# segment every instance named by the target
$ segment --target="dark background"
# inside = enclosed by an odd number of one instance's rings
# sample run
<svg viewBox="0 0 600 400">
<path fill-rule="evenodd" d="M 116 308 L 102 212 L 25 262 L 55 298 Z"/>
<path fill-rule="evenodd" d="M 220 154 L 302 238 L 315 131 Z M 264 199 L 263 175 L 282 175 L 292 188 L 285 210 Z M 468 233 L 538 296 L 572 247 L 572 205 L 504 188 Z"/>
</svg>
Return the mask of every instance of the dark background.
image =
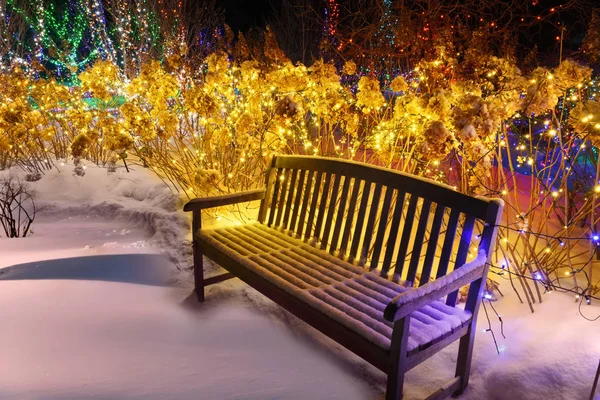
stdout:
<svg viewBox="0 0 600 400">
<path fill-rule="evenodd" d="M 569 28 L 565 33 L 564 49 L 568 52 L 577 51 L 583 41 L 591 13 L 594 7 L 600 7 L 600 0 L 576 0 L 581 4 L 576 10 L 562 11 L 560 7 L 570 0 L 515 0 L 521 2 L 529 2 L 531 19 L 537 15 L 547 16 L 548 20 L 524 29 L 519 40 L 523 46 L 528 47 L 534 43 L 538 45 L 538 50 L 542 52 L 555 50 L 557 46 L 556 36 L 560 34 L 560 26 L 563 25 Z M 280 5 L 280 0 L 216 0 L 216 6 L 224 10 L 226 23 L 235 31 L 241 31 L 245 33 L 253 27 L 262 28 L 273 19 L 277 9 Z M 557 11 L 548 18 L 548 12 L 552 7 Z M 442 1 L 460 2 L 462 0 L 438 0 Z M 323 8 L 326 1 L 322 1 Z"/>
<path fill-rule="evenodd" d="M 245 32 L 254 27 L 264 27 L 267 20 L 273 12 L 273 5 L 270 0 L 217 0 L 215 5 L 225 10 L 225 15 L 226 23 L 235 31 L 240 31 Z"/>
</svg>

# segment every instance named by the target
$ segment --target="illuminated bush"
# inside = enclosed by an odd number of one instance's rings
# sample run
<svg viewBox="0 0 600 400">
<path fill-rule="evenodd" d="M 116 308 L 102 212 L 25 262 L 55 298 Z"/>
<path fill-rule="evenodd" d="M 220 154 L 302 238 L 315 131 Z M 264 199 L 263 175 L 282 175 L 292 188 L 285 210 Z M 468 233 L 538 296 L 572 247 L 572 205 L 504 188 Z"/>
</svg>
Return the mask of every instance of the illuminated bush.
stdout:
<svg viewBox="0 0 600 400">
<path fill-rule="evenodd" d="M 595 88 L 590 69 L 568 60 L 553 70 L 538 68 L 525 77 L 511 61 L 468 52 L 460 65 L 440 47 L 437 59 L 421 62 L 410 74 L 392 79 L 386 87 L 374 76 L 357 76 L 357 66 L 348 61 L 339 72 L 334 65 L 320 60 L 309 66 L 289 62 L 272 40 L 268 40 L 263 61 L 232 58 L 222 50 L 212 53 L 193 72 L 172 57 L 163 65 L 153 60 L 142 65 L 137 76 L 126 80 L 109 61 L 101 61 L 79 75 L 80 86 L 65 87 L 52 80 L 31 79 L 18 69 L 0 75 L 0 91 L 4 99 L 0 107 L 0 169 L 16 165 L 35 173 L 51 168 L 56 159 L 86 160 L 113 169 L 116 162 L 138 162 L 154 171 L 169 187 L 189 197 L 241 190 L 262 185 L 269 158 L 272 154 L 305 154 L 347 158 L 392 168 L 444 182 L 467 194 L 503 197 L 507 204 L 495 263 L 506 265 L 519 275 L 532 274 L 534 269 L 543 269 L 546 276 L 580 268 L 568 262 L 596 230 L 600 170 L 594 143 L 600 136 L 600 103 L 588 99 L 588 91 Z M 581 237 L 583 241 L 563 241 L 560 237 Z"/>
</svg>

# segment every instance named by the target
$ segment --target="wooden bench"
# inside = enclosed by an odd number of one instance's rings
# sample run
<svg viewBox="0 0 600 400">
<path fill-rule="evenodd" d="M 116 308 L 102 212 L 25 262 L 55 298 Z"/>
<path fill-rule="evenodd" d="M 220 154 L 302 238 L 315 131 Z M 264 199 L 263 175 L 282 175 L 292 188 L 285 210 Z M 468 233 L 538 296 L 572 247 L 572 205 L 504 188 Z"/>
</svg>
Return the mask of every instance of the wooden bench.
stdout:
<svg viewBox="0 0 600 400">
<path fill-rule="evenodd" d="M 503 205 L 502 200 L 469 197 L 439 183 L 387 169 L 335 159 L 298 156 L 275 156 L 268 170 L 266 188 L 221 196 L 193 199 L 185 205 L 184 210 L 193 212 L 193 236 L 195 289 L 199 301 L 204 301 L 204 287 L 236 276 L 293 314 L 366 360 L 387 374 L 386 400 L 401 399 L 405 373 L 456 340 L 460 340 L 455 378 L 430 396 L 437 399 L 461 394 L 468 383 L 478 311 Z M 258 221 L 237 226 L 211 230 L 201 229 L 201 210 L 209 208 L 261 199 Z M 203 256 L 207 256 L 230 272 L 221 275 L 204 278 Z M 470 284 L 464 309 L 456 306 L 459 288 Z"/>
</svg>

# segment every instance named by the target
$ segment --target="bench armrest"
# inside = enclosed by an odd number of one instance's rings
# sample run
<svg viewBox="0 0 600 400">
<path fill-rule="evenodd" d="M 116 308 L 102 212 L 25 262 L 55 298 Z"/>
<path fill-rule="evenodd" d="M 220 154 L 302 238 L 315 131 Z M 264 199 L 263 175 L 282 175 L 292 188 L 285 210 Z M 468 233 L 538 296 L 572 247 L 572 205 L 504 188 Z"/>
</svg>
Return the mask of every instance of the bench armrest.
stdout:
<svg viewBox="0 0 600 400">
<path fill-rule="evenodd" d="M 183 210 L 187 212 L 234 204 L 251 201 L 264 199 L 266 191 L 265 189 L 257 189 L 218 196 L 213 196 L 193 199 L 184 205 Z"/>
<path fill-rule="evenodd" d="M 394 322 L 407 316 L 417 310 L 436 300 L 441 298 L 480 278 L 482 278 L 486 267 L 487 257 L 484 251 L 480 251 L 477 257 L 472 261 L 446 275 L 417 288 L 400 293 L 387 305 L 384 311 L 384 318 L 390 322 Z"/>
</svg>

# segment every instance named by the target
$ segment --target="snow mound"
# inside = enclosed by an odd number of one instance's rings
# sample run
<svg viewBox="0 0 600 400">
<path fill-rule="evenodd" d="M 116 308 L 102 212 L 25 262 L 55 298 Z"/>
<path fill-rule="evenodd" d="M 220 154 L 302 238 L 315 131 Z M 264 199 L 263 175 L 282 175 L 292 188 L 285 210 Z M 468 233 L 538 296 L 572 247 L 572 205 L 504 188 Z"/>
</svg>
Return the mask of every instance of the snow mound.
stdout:
<svg viewBox="0 0 600 400">
<path fill-rule="evenodd" d="M 75 218 L 88 218 L 104 221 L 117 221 L 126 227 L 103 234 L 107 238 L 103 246 L 112 247 L 124 236 L 128 236 L 132 229 L 147 231 L 150 237 L 147 241 L 138 241 L 128 245 L 135 248 L 150 247 L 159 248 L 180 271 L 191 266 L 192 255 L 189 237 L 190 218 L 182 210 L 184 201 L 178 194 L 173 192 L 150 171 L 138 166 L 130 166 L 130 172 L 120 169 L 113 173 L 108 173 L 107 169 L 87 163 L 85 176 L 81 177 L 71 173 L 73 165 L 59 165 L 58 168 L 48 171 L 39 181 L 27 183 L 34 192 L 40 218 L 57 220 L 68 223 Z M 24 176 L 23 172 L 16 169 L 0 172 L 5 175 Z M 32 227 L 35 233 L 36 222 Z"/>
</svg>

